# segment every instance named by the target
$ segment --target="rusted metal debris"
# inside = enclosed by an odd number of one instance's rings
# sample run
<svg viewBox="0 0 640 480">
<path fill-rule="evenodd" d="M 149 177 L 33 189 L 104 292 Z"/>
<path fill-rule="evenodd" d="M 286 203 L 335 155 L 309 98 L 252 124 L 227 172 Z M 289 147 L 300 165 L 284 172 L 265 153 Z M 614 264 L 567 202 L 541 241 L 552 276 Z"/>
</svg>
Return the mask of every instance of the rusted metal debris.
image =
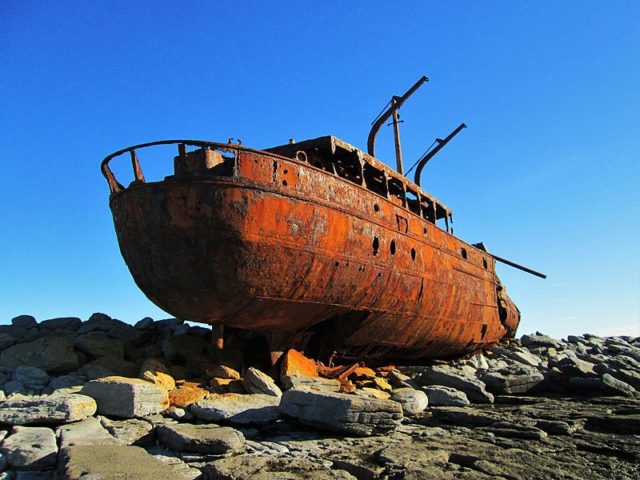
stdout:
<svg viewBox="0 0 640 480">
<path fill-rule="evenodd" d="M 495 274 L 495 258 L 482 248 L 466 243 L 453 235 L 451 210 L 417 185 L 368 154 L 331 135 L 257 151 L 241 145 L 188 140 L 168 140 L 132 146 L 107 156 L 100 166 L 111 190 L 110 203 L 121 252 L 138 286 L 156 305 L 179 318 L 216 325 L 216 345 L 223 347 L 222 326 L 251 330 L 265 336 L 274 362 L 289 348 L 297 348 L 319 359 L 451 358 L 482 349 L 514 335 L 521 316 Z M 173 174 L 158 182 L 146 182 L 136 152 L 151 146 L 178 144 Z M 125 152 L 131 155 L 135 179 L 127 188 L 117 181 L 108 163 Z"/>
</svg>

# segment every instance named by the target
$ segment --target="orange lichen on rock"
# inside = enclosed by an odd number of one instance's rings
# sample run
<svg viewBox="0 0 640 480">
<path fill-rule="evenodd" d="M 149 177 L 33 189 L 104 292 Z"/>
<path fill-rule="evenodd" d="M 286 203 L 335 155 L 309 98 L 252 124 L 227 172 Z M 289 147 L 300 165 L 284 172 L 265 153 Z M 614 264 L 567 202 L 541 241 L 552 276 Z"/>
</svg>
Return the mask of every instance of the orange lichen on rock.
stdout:
<svg viewBox="0 0 640 480">
<path fill-rule="evenodd" d="M 210 392 L 203 388 L 198 383 L 192 382 L 179 382 L 177 387 L 169 392 L 169 403 L 174 406 L 180 407 L 184 407 L 197 402 L 205 398 Z"/>
<path fill-rule="evenodd" d="M 317 378 L 318 374 L 316 363 L 315 361 L 306 357 L 301 353 L 293 349 L 289 349 L 283 356 L 281 371 L 281 378 L 286 377 L 302 376 L 306 377 Z"/>
</svg>

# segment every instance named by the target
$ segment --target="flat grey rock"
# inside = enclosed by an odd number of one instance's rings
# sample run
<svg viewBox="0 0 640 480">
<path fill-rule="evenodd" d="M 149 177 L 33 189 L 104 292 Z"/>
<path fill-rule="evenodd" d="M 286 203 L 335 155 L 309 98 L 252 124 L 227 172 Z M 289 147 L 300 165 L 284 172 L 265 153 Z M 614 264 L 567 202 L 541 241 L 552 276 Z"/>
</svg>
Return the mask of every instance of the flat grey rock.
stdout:
<svg viewBox="0 0 640 480">
<path fill-rule="evenodd" d="M 101 417 L 101 424 L 109 433 L 114 438 L 121 444 L 143 446 L 151 446 L 155 444 L 155 436 L 154 425 L 147 420 L 137 419 L 115 420 L 109 419 L 105 417 Z"/>
<path fill-rule="evenodd" d="M 14 369 L 20 366 L 30 366 L 42 368 L 49 373 L 65 373 L 76 370 L 79 366 L 79 360 L 74 348 L 73 343 L 68 337 L 45 337 L 28 342 L 15 345 L 8 348 L 0 353 L 0 365 L 7 368 Z"/>
<path fill-rule="evenodd" d="M 279 398 L 271 395 L 257 394 L 250 394 L 246 395 L 238 394 L 227 394 L 223 395 L 211 395 L 204 399 L 190 406 L 191 413 L 197 418 L 209 421 L 221 421 L 239 425 L 265 425 L 275 421 L 279 418 L 278 406 L 280 402 Z"/>
<path fill-rule="evenodd" d="M 71 394 L 73 395 L 55 395 L 35 397 L 11 398 L 0 402 L 0 423 L 15 425 L 40 424 L 50 424 L 57 425 L 82 420 L 94 414 L 97 408 L 95 400 L 89 396 Z"/>
<path fill-rule="evenodd" d="M 242 480 L 246 479 L 263 480 L 328 480 L 332 479 L 339 480 L 352 480 L 356 478 L 344 470 L 328 468 L 332 465 L 309 459 L 274 456 L 264 456 L 260 457 L 244 454 L 218 460 L 205 466 L 204 471 L 208 478 L 213 478 L 223 480 Z"/>
<path fill-rule="evenodd" d="M 396 429 L 403 417 L 401 405 L 391 400 L 375 399 L 340 393 L 307 391 L 301 390 L 288 390 L 283 395 L 280 405 L 280 412 L 284 415 L 295 419 L 303 424 L 335 431 L 358 435 L 377 435 L 391 432 Z"/>
<path fill-rule="evenodd" d="M 156 458 L 140 447 L 117 445 L 85 445 L 61 449 L 58 469 L 60 478 L 67 480 L 99 480 L 123 479 L 150 480 L 167 479 L 176 480 L 192 480 L 196 478 L 174 465 L 163 462 Z"/>
<path fill-rule="evenodd" d="M 66 448 L 81 445 L 100 445 L 119 444 L 123 443 L 116 439 L 103 427 L 98 419 L 94 417 L 90 417 L 82 421 L 61 426 L 56 431 L 59 440 L 60 448 Z"/>
<path fill-rule="evenodd" d="M 229 427 L 220 427 L 215 425 L 171 424 L 166 424 L 161 426 L 157 427 L 157 433 L 161 443 L 172 451 L 181 452 L 187 452 L 209 454 L 222 454 L 230 452 L 237 452 L 243 449 L 245 441 L 244 436 L 238 431 Z"/>
<path fill-rule="evenodd" d="M 29 427 L 19 426 L 13 428 L 10 436 L 4 439 L 1 450 L 7 458 L 7 462 L 10 467 L 17 470 L 21 470 L 25 469 L 32 470 L 43 469 L 55 465 L 57 458 L 58 449 L 54 432 L 51 429 L 43 427 Z"/>
<path fill-rule="evenodd" d="M 292 389 L 311 389 L 320 391 L 335 392 L 340 392 L 340 381 L 336 379 L 331 379 L 319 377 L 310 377 L 299 375 L 292 375 L 290 376 L 283 376 L 282 381 L 283 388 L 287 390 Z"/>
<path fill-rule="evenodd" d="M 125 418 L 142 417 L 160 412 L 169 407 L 168 394 L 166 390 L 140 379 L 113 376 L 90 381 L 82 388 L 81 393 L 94 398 L 97 404 L 97 413 L 104 415 Z"/>
<path fill-rule="evenodd" d="M 534 368 L 523 365 L 512 365 L 496 371 L 492 370 L 485 371 L 480 378 L 486 385 L 488 390 L 495 394 L 505 394 L 526 393 L 538 387 L 545 379 L 544 375 Z"/>
</svg>

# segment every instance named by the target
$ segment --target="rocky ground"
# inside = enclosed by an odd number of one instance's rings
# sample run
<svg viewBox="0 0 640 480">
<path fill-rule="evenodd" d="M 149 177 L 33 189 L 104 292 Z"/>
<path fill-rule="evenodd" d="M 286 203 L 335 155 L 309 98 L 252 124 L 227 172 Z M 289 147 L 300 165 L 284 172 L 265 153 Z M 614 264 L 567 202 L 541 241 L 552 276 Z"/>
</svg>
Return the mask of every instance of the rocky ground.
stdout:
<svg viewBox="0 0 640 480">
<path fill-rule="evenodd" d="M 362 365 L 334 369 L 332 379 L 320 375 L 315 363 L 294 350 L 287 352 L 277 373 L 266 367 L 253 338 L 238 332 L 227 339 L 222 357 L 212 347 L 210 329 L 190 326 L 174 319 L 156 321 L 146 318 L 132 326 L 99 313 L 84 322 L 77 318 L 58 318 L 38 322 L 31 316 L 19 316 L 0 329 L 0 479 L 197 479 L 284 479 L 307 478 L 371 479 L 590 478 L 640 478 L 640 338 L 573 336 L 561 341 L 537 333 L 469 359 L 431 366 L 368 368 Z"/>
</svg>

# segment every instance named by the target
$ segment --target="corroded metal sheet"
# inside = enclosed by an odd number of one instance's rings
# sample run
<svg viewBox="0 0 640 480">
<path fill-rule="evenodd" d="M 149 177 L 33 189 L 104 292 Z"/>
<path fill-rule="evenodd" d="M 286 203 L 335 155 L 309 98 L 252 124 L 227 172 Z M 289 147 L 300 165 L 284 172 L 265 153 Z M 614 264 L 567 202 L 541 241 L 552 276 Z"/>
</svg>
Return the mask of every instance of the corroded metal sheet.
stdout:
<svg viewBox="0 0 640 480">
<path fill-rule="evenodd" d="M 186 141 L 204 149 L 187 154 L 184 148 L 176 159 L 176 175 L 159 182 L 145 182 L 136 157 L 133 163 L 137 180 L 126 188 L 116 182 L 107 164 L 114 155 L 135 149 L 126 149 L 106 158 L 102 168 L 112 191 L 110 203 L 121 252 L 138 286 L 155 304 L 179 318 L 252 330 L 263 334 L 271 343 L 289 347 L 296 342 L 320 355 L 337 354 L 351 357 L 446 358 L 474 351 L 514 334 L 520 315 L 496 278 L 494 259 L 486 252 L 464 242 L 436 224 L 438 218 L 450 219 L 450 211 L 416 186 L 373 159 L 333 137 L 324 137 L 321 142 L 278 147 L 267 153 L 239 146 Z M 383 196 L 366 169 L 373 168 L 387 179 L 388 192 Z M 203 158 L 210 166 L 200 170 Z M 219 150 L 215 157 L 205 152 Z M 417 192 L 415 201 L 408 192 Z M 196 168 L 186 168 L 195 161 Z"/>
</svg>

